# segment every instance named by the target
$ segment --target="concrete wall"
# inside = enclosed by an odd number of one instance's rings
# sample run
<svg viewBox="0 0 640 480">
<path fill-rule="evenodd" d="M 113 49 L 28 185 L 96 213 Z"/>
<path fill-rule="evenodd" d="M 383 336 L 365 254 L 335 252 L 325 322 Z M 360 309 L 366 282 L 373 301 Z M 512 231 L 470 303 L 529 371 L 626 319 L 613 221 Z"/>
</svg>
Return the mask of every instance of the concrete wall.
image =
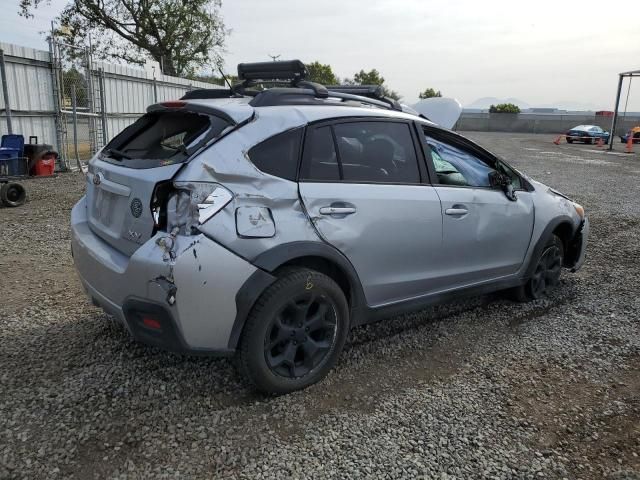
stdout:
<svg viewBox="0 0 640 480">
<path fill-rule="evenodd" d="M 597 125 L 606 130 L 610 130 L 612 118 L 592 115 L 563 115 L 523 113 L 519 114 L 511 114 L 467 113 L 463 112 L 455 127 L 456 130 L 469 131 L 511 132 L 526 133 L 541 133 L 560 134 L 577 125 L 584 124 Z M 624 119 L 619 117 L 615 135 L 625 134 L 631 127 L 640 125 L 640 117 L 632 117 L 628 116 Z"/>
</svg>

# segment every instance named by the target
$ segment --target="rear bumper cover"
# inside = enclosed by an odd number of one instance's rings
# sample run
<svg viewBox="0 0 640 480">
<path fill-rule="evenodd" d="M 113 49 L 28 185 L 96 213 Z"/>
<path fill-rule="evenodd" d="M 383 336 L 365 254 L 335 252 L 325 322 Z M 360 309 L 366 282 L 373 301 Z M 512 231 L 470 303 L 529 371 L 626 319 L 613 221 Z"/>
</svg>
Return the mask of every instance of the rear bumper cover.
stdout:
<svg viewBox="0 0 640 480">
<path fill-rule="evenodd" d="M 130 333 L 139 341 L 173 351 L 208 354 L 231 353 L 230 340 L 235 334 L 237 312 L 236 295 L 248 279 L 257 269 L 248 262 L 203 235 L 177 236 L 172 250 L 175 257 L 172 261 L 165 249 L 157 244 L 157 240 L 168 234 L 158 233 L 143 245 L 130 257 L 122 254 L 93 233 L 87 221 L 85 198 L 74 206 L 71 214 L 72 248 L 75 265 L 85 290 L 93 302 L 126 326 Z M 155 314 L 162 326 L 159 332 L 141 326 L 140 320 L 143 313 Z"/>
</svg>

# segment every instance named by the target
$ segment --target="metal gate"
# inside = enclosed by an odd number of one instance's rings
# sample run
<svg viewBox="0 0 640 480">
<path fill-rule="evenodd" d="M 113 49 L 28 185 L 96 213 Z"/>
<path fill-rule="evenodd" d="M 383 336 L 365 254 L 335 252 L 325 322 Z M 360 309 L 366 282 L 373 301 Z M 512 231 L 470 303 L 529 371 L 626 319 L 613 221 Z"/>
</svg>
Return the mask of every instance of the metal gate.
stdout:
<svg viewBox="0 0 640 480">
<path fill-rule="evenodd" d="M 66 44 L 54 38 L 50 45 L 53 61 L 54 85 L 54 95 L 57 100 L 58 111 L 56 122 L 57 137 L 64 169 L 80 169 L 104 145 L 105 131 L 102 72 L 93 69 L 89 48 L 78 47 Z"/>
</svg>

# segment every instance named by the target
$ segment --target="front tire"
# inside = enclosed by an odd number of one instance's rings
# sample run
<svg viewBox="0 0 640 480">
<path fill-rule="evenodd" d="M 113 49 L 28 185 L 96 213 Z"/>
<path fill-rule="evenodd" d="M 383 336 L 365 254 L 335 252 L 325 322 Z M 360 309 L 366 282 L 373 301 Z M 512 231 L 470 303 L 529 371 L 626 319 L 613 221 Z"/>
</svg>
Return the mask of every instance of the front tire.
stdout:
<svg viewBox="0 0 640 480">
<path fill-rule="evenodd" d="M 305 388 L 324 378 L 334 365 L 345 343 L 349 329 L 349 314 L 348 303 L 342 290 L 331 278 L 317 271 L 299 268 L 285 270 L 278 280 L 268 287 L 256 302 L 247 319 L 240 344 L 239 361 L 241 373 L 258 391 L 274 394 L 282 394 Z"/>
<path fill-rule="evenodd" d="M 513 295 L 517 301 L 525 302 L 539 299 L 544 297 L 559 284 L 564 258 L 564 248 L 562 240 L 556 235 L 553 235 L 538 258 L 535 267 L 531 276 L 526 283 L 512 290 Z"/>
</svg>

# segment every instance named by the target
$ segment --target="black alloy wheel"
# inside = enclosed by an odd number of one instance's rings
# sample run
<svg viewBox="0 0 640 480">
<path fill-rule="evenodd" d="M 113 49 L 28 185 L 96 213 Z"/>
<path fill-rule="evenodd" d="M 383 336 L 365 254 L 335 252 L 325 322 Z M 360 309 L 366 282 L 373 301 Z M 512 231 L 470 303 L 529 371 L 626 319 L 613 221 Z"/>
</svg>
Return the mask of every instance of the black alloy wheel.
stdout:
<svg viewBox="0 0 640 480">
<path fill-rule="evenodd" d="M 242 374 L 256 389 L 266 393 L 281 394 L 304 388 L 323 379 L 335 364 L 347 338 L 349 327 L 349 306 L 344 292 L 334 280 L 323 273 L 302 267 L 286 267 L 277 273 L 277 280 L 264 291 L 253 306 L 247 318 L 240 340 L 238 355 L 239 367 Z"/>
<path fill-rule="evenodd" d="M 547 294 L 550 289 L 558 285 L 561 273 L 563 261 L 563 257 L 562 246 L 555 243 L 553 245 L 546 247 L 535 269 L 531 279 L 531 296 L 535 299 L 541 298 Z"/>
<path fill-rule="evenodd" d="M 298 378 L 307 374 L 322 363 L 326 358 L 335 340 L 337 329 L 337 323 L 335 307 L 328 297 L 311 291 L 302 293 L 288 301 L 271 322 L 267 330 L 264 349 L 265 359 L 269 367 L 274 373 L 287 378 Z"/>
<path fill-rule="evenodd" d="M 531 275 L 527 281 L 521 286 L 511 289 L 507 292 L 512 299 L 522 302 L 526 302 L 539 299 L 549 294 L 559 283 L 564 262 L 564 245 L 561 239 L 557 235 L 553 235 L 546 244 L 539 257 L 533 260 L 535 262 L 535 266 Z"/>
</svg>

